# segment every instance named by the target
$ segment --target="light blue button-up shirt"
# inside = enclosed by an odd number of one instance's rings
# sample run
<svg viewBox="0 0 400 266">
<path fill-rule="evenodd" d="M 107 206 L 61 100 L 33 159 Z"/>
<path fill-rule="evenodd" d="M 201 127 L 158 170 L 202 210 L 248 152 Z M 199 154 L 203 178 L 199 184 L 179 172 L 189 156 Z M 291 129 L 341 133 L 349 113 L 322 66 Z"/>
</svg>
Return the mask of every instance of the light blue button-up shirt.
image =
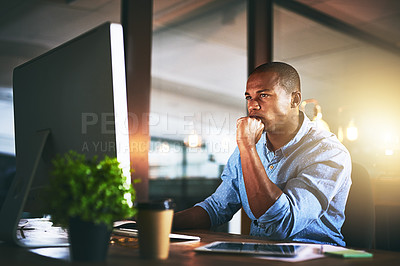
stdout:
<svg viewBox="0 0 400 266">
<path fill-rule="evenodd" d="M 258 153 L 270 180 L 276 184 L 283 192 L 274 204 L 260 217 L 256 219 L 249 206 L 241 165 L 238 147 L 231 156 L 222 174 L 222 183 L 213 194 L 202 202 L 197 204 L 206 210 L 210 217 L 212 226 L 217 226 L 229 221 L 236 212 L 242 207 L 252 221 L 250 235 L 263 236 L 273 240 L 295 241 L 332 244 L 345 246 L 341 230 L 345 217 L 344 212 L 349 190 L 351 185 L 351 160 L 349 152 L 337 139 L 335 135 L 327 131 L 320 129 L 301 112 L 304 118 L 301 127 L 294 138 L 283 147 L 273 152 L 268 149 L 265 133 L 256 145 Z"/>
</svg>

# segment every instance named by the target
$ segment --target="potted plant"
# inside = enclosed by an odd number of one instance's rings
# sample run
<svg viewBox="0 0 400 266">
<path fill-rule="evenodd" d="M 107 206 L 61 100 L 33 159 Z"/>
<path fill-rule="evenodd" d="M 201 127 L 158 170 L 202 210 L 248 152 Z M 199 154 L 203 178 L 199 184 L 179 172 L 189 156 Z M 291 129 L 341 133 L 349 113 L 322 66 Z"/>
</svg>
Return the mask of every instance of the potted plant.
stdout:
<svg viewBox="0 0 400 266">
<path fill-rule="evenodd" d="M 71 259 L 77 261 L 102 261 L 106 259 L 109 241 L 114 221 L 135 216 L 135 210 L 132 203 L 135 199 L 135 192 L 132 185 L 126 183 L 126 178 L 123 173 L 116 158 L 111 158 L 107 156 L 100 160 L 96 157 L 88 159 L 83 155 L 70 150 L 62 156 L 58 156 L 52 161 L 53 165 L 47 195 L 48 206 L 52 221 L 56 224 L 68 229 L 69 236 Z"/>
</svg>

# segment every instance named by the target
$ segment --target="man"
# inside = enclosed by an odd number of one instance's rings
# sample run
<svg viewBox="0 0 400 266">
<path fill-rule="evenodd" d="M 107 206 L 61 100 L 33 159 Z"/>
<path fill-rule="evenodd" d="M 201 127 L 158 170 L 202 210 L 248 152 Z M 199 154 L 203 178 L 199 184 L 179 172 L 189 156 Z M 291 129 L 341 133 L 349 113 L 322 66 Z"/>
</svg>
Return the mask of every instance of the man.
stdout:
<svg viewBox="0 0 400 266">
<path fill-rule="evenodd" d="M 288 64 L 276 62 L 261 65 L 252 72 L 247 82 L 245 96 L 248 107 L 248 117 L 238 118 L 236 138 L 238 147 L 231 156 L 222 174 L 222 182 L 215 193 L 202 202 L 189 209 L 176 213 L 174 217 L 174 229 L 209 228 L 225 223 L 242 207 L 248 216 L 252 220 L 250 234 L 266 237 L 273 240 L 296 241 L 345 245 L 341 231 L 344 220 L 344 210 L 351 183 L 351 161 L 349 153 L 332 133 L 317 128 L 299 109 L 301 101 L 300 79 L 296 70 Z"/>
</svg>

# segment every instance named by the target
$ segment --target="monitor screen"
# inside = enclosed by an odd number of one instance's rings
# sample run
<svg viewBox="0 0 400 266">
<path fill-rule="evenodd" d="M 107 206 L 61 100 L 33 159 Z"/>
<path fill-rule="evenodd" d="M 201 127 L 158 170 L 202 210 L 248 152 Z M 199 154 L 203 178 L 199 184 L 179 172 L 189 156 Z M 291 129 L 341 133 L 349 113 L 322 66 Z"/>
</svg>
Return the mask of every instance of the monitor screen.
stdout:
<svg viewBox="0 0 400 266">
<path fill-rule="evenodd" d="M 126 176 L 130 176 L 129 140 L 123 38 L 122 26 L 114 23 L 106 23 L 14 69 L 13 78 L 15 134 L 16 148 L 16 174 L 14 182 L 1 210 L 2 218 L 16 208 L 21 210 L 14 210 L 14 216 L 19 215 L 22 210 L 32 212 L 46 212 L 40 209 L 43 205 L 38 201 L 37 192 L 46 185 L 51 167 L 51 160 L 58 154 L 63 154 L 70 150 L 86 154 L 88 158 L 97 155 L 101 158 L 105 155 L 117 157 Z M 26 192 L 27 186 L 30 191 L 29 195 L 26 199 Z"/>
</svg>

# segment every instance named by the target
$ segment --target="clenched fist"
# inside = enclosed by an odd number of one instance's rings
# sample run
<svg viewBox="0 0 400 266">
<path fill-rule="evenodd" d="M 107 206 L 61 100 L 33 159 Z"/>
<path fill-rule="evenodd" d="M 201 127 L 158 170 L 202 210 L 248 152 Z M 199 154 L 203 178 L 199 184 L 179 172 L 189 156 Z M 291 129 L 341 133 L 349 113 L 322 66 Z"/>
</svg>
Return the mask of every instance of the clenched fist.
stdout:
<svg viewBox="0 0 400 266">
<path fill-rule="evenodd" d="M 236 139 L 238 146 L 243 145 L 247 146 L 251 145 L 255 145 L 259 140 L 261 137 L 264 130 L 264 124 L 262 123 L 260 119 L 251 117 L 242 117 L 237 120 L 237 126 Z"/>
</svg>

